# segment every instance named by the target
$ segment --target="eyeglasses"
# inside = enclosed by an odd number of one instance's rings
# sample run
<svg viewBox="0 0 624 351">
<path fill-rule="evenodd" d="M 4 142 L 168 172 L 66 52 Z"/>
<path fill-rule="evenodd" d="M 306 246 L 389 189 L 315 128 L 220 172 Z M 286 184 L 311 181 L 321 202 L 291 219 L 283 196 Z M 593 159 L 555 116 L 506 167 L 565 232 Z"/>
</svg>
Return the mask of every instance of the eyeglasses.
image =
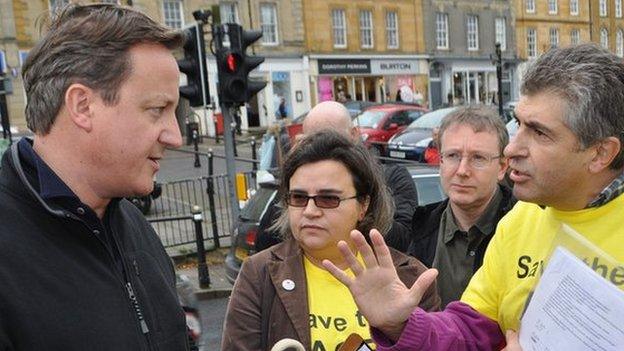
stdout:
<svg viewBox="0 0 624 351">
<path fill-rule="evenodd" d="M 451 167 L 455 167 L 458 166 L 463 158 L 468 158 L 468 163 L 472 168 L 479 169 L 485 168 L 491 164 L 492 160 L 501 158 L 501 155 L 493 156 L 476 153 L 470 154 L 465 156 L 458 152 L 454 151 L 441 153 L 441 163 Z"/>
<path fill-rule="evenodd" d="M 310 199 L 314 199 L 313 200 L 317 208 L 330 209 L 337 208 L 340 204 L 343 201 L 359 197 L 357 195 L 350 197 L 345 198 L 341 198 L 336 195 L 327 195 L 321 194 L 313 196 L 310 196 L 306 194 L 293 192 L 289 192 L 286 197 L 286 201 L 289 206 L 295 207 L 302 208 L 307 206 Z"/>
</svg>

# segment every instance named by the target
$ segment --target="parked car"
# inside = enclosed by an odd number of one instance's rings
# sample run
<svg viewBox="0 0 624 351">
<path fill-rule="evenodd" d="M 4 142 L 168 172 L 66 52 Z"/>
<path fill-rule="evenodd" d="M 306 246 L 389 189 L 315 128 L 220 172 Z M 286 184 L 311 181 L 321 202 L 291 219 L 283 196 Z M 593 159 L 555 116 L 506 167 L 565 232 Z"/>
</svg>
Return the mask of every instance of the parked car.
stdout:
<svg viewBox="0 0 624 351">
<path fill-rule="evenodd" d="M 266 183 L 261 183 L 256 193 L 247 203 L 241 211 L 234 233 L 232 246 L 225 260 L 226 274 L 227 279 L 232 283 L 235 281 L 243 261 L 248 257 L 256 252 L 255 244 L 259 223 L 267 212 L 268 207 L 273 201 L 277 193 L 278 184 L 274 181 Z M 439 172 L 439 168 L 423 165 L 411 165 L 407 167 L 416 186 L 418 202 L 419 205 L 424 205 L 442 200 L 445 196 L 440 183 Z"/>
<path fill-rule="evenodd" d="M 432 132 L 435 127 L 439 127 L 443 118 L 458 108 L 456 107 L 449 107 L 436 110 L 425 114 L 413 122 L 404 130 L 396 135 L 388 141 L 386 156 L 391 158 L 412 160 L 422 162 L 424 161 L 424 151 L 431 141 Z"/>
<path fill-rule="evenodd" d="M 385 150 L 385 145 L 392 136 L 404 130 L 411 123 L 415 121 L 428 111 L 426 108 L 416 105 L 407 105 L 385 104 L 371 107 L 353 119 L 353 124 L 358 127 L 362 139 L 366 147 L 370 149 L 373 154 L 380 156 L 384 154 Z"/>
<path fill-rule="evenodd" d="M 379 104 L 376 104 L 378 103 L 367 101 L 359 101 L 354 100 L 343 103 L 349 112 L 352 118 L 353 117 L 354 117 L 371 107 Z"/>
<path fill-rule="evenodd" d="M 258 231 L 258 226 L 267 209 L 277 194 L 278 184 L 275 180 L 259 184 L 255 193 L 247 202 L 240 212 L 238 220 L 234 229 L 232 245 L 229 252 L 226 256 L 225 263 L 226 276 L 232 284 L 235 280 L 243 260 L 255 252 L 255 242 Z"/>
<path fill-rule="evenodd" d="M 344 103 L 344 104 L 352 118 L 356 116 L 371 107 L 379 105 L 375 102 L 363 101 L 357 101 L 353 100 Z M 302 126 L 305 119 L 309 111 L 300 115 L 293 119 L 292 123 L 286 127 L 288 131 L 289 137 L 294 138 L 298 134 L 302 133 Z"/>
</svg>

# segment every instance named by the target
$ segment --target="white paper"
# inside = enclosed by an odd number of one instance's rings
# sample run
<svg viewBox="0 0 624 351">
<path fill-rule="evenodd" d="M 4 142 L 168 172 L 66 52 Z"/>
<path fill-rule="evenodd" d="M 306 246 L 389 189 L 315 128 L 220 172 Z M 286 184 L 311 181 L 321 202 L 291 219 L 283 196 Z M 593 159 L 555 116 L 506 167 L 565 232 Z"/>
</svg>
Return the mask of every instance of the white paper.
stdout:
<svg viewBox="0 0 624 351">
<path fill-rule="evenodd" d="M 554 252 L 539 282 L 521 322 L 520 335 L 520 343 L 524 351 L 553 351 L 557 350 L 574 351 L 612 351 L 624 349 L 624 293 L 612 284 L 593 271 L 578 258 L 562 247 L 557 247 Z"/>
</svg>

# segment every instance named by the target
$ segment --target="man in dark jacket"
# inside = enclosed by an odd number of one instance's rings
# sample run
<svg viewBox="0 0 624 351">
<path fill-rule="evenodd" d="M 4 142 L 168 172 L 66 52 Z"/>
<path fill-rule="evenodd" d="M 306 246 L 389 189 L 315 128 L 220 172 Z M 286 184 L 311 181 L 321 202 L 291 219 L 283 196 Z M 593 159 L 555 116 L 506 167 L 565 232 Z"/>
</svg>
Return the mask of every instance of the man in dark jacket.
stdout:
<svg viewBox="0 0 624 351">
<path fill-rule="evenodd" d="M 147 195 L 153 188 L 153 176 L 158 169 L 165 147 L 178 147 L 182 142 L 174 112 L 178 101 L 179 70 L 170 50 L 181 46 L 183 38 L 179 32 L 172 32 L 137 11 L 112 5 L 70 6 L 54 18 L 47 33 L 29 54 L 22 71 L 27 98 L 26 121 L 35 135 L 33 140 L 23 139 L 4 154 L 0 171 L 0 333 L 0 350 L 188 350 L 185 320 L 176 295 L 174 269 L 157 235 L 135 207 L 122 197 Z"/>
<path fill-rule="evenodd" d="M 395 238 L 394 245 L 414 256 L 426 265 L 439 269 L 438 286 L 443 306 L 460 298 L 474 272 L 481 266 L 486 247 L 495 231 L 497 223 L 513 206 L 515 202 L 510 189 L 499 184 L 505 175 L 507 163 L 501 154 L 509 139 L 504 123 L 493 109 L 482 107 L 469 107 L 459 109 L 445 118 L 440 127 L 438 143 L 441 154 L 440 174 L 442 187 L 449 198 L 440 202 L 417 208 L 413 215 L 411 237 Z"/>
</svg>

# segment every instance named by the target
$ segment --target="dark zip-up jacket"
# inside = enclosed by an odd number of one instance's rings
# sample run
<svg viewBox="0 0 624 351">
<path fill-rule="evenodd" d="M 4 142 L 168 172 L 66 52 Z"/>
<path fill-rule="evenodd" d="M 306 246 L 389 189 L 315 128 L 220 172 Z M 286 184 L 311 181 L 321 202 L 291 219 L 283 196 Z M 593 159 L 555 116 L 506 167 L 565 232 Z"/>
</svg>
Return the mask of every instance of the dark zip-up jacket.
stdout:
<svg viewBox="0 0 624 351">
<path fill-rule="evenodd" d="M 442 215 L 448 204 L 448 199 L 442 201 L 424 206 L 418 207 L 414 213 L 412 223 L 412 232 L 411 237 L 398 245 L 403 251 L 410 255 L 415 257 L 428 267 L 432 267 L 435 256 L 439 232 L 439 228 Z M 495 224 L 515 205 L 516 201 L 512 194 L 511 190 L 505 186 L 499 185 L 503 195 L 495 217 Z M 483 257 L 486 249 L 494 233 L 487 233 L 477 248 L 475 256 L 473 271 L 476 272 L 483 262 Z"/>
<path fill-rule="evenodd" d="M 100 238 L 76 215 L 42 199 L 28 179 L 37 179 L 31 174 L 26 174 L 19 160 L 16 144 L 3 155 L 0 171 L 0 351 L 25 350 L 155 350 L 175 351 L 188 349 L 185 319 L 175 291 L 175 275 L 171 262 L 155 232 L 133 205 L 125 200 L 114 200 L 109 204 L 103 224 L 119 250 L 122 270 L 118 268 L 115 257 Z"/>
</svg>

